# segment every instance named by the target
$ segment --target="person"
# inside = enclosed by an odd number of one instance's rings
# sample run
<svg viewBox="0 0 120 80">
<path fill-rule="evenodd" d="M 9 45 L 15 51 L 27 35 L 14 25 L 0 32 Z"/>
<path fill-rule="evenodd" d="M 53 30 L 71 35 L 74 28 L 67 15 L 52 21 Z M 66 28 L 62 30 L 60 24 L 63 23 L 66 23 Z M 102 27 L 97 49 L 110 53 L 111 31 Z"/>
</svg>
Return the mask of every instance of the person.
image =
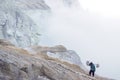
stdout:
<svg viewBox="0 0 120 80">
<path fill-rule="evenodd" d="M 89 64 L 90 68 L 89 75 L 94 77 L 96 68 L 95 69 L 95 65 L 91 62 Z"/>
</svg>

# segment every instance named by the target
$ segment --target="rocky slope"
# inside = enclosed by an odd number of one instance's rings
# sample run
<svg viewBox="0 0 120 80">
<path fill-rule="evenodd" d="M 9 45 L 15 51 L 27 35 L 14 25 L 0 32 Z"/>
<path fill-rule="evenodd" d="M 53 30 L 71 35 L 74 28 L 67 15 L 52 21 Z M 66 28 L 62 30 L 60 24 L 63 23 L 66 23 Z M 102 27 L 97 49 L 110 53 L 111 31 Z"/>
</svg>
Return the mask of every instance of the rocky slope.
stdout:
<svg viewBox="0 0 120 80">
<path fill-rule="evenodd" d="M 76 60 L 71 61 L 62 59 L 61 61 L 60 56 L 59 58 L 55 57 L 52 57 L 46 54 L 48 52 L 57 53 L 55 52 L 60 52 L 59 55 L 67 51 L 67 49 L 66 48 L 62 46 L 50 47 L 42 47 L 38 46 L 25 49 L 20 48 L 16 47 L 10 43 L 9 42 L 9 41 L 4 40 L 0 40 L 0 80 L 109 80 L 109 79 L 96 76 L 97 77 L 92 77 L 88 76 L 86 72 L 78 65 L 74 63 L 70 63 L 75 61 Z M 70 55 L 72 53 L 66 53 Z M 68 57 L 64 58 L 66 59 Z"/>
</svg>

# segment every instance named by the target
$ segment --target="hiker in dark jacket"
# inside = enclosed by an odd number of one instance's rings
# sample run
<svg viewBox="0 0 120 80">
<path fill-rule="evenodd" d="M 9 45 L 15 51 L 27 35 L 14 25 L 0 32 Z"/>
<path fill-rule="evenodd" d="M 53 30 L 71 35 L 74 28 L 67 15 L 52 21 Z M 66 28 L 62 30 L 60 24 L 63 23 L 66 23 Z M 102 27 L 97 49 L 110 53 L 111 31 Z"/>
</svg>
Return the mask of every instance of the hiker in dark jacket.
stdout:
<svg viewBox="0 0 120 80">
<path fill-rule="evenodd" d="M 91 62 L 89 63 L 90 69 L 89 74 L 91 77 L 91 73 L 94 78 L 95 70 L 96 70 L 95 65 Z"/>
</svg>

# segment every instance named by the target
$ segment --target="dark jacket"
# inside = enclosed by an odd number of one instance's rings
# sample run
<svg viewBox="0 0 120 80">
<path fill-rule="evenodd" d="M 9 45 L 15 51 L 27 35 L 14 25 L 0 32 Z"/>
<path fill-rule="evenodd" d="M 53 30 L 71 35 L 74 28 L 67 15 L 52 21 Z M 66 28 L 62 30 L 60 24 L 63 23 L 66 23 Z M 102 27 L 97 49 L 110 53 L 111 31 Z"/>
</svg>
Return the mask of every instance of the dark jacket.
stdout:
<svg viewBox="0 0 120 80">
<path fill-rule="evenodd" d="M 96 70 L 95 66 L 92 62 L 88 65 L 90 66 L 90 70 L 95 71 Z"/>
</svg>

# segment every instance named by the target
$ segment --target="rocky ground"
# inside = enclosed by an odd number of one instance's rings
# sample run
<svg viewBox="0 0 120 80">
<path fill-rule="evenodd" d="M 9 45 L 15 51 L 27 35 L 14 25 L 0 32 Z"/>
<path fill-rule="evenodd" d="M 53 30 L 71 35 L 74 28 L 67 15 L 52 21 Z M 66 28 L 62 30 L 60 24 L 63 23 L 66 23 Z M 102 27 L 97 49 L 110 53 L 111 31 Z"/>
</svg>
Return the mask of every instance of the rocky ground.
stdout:
<svg viewBox="0 0 120 80">
<path fill-rule="evenodd" d="M 63 52 L 67 51 L 67 49 L 61 45 L 53 47 L 44 47 L 36 46 L 25 49 L 20 48 L 16 47 L 9 42 L 5 40 L 0 40 L 0 80 L 111 80 L 109 79 L 100 77 L 96 76 L 97 77 L 91 77 L 87 75 L 87 72 L 86 72 L 78 65 L 74 63 L 76 61 L 72 61 L 68 62 L 67 60 L 63 59 L 61 61 L 60 57 L 56 58 L 58 57 L 48 56 L 50 55 L 46 54 L 48 51 L 53 52 Z"/>
</svg>

